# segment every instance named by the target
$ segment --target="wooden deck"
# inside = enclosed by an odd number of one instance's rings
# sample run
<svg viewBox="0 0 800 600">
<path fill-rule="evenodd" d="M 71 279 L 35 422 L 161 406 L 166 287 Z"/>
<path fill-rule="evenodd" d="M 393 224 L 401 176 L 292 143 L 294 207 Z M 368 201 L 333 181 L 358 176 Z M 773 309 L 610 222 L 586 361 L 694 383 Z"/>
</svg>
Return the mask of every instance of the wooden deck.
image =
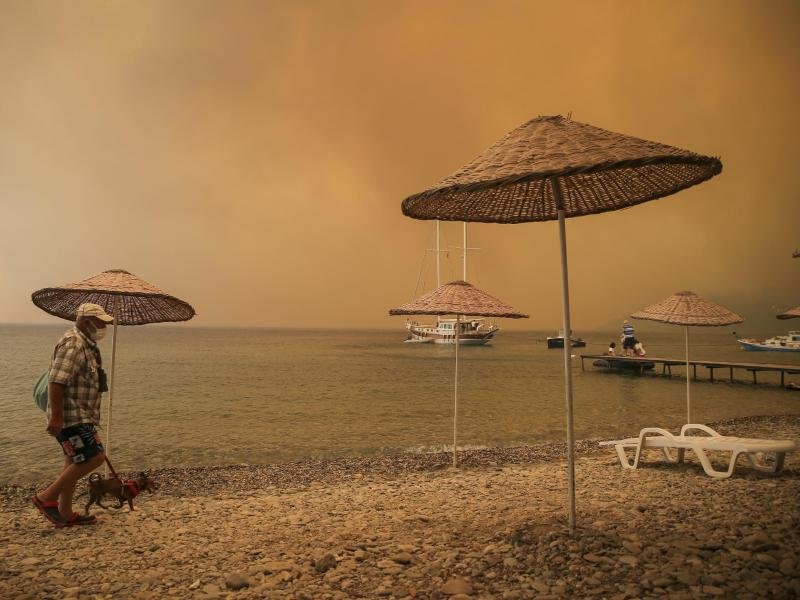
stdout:
<svg viewBox="0 0 800 600">
<path fill-rule="evenodd" d="M 780 385 L 785 387 L 785 375 L 800 375 L 800 365 L 786 365 L 762 363 L 729 362 L 719 361 L 689 360 L 689 364 L 693 371 L 693 379 L 697 380 L 697 367 L 705 367 L 709 374 L 709 381 L 713 382 L 715 369 L 727 369 L 729 373 L 729 381 L 734 382 L 734 369 L 743 370 L 752 373 L 753 384 L 758 384 L 757 373 L 762 372 L 775 372 L 780 374 Z M 654 357 L 632 357 L 600 355 L 580 355 L 582 370 L 585 370 L 584 359 L 596 360 L 600 359 L 608 361 L 611 369 L 621 368 L 623 363 L 627 365 L 642 365 L 646 363 L 653 363 L 661 366 L 661 374 L 670 377 L 672 376 L 672 366 L 686 366 L 686 361 L 682 359 L 674 359 Z"/>
</svg>

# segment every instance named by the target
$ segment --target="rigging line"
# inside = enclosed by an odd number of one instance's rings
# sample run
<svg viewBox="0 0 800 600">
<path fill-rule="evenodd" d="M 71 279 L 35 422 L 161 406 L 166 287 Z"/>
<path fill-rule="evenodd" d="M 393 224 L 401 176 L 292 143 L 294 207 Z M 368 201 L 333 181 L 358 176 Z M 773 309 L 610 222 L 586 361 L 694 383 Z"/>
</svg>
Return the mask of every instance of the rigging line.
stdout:
<svg viewBox="0 0 800 600">
<path fill-rule="evenodd" d="M 427 248 L 423 253 L 422 259 L 420 264 L 420 268 L 419 268 L 417 281 L 410 301 L 413 301 L 417 296 L 420 284 L 422 278 L 422 274 L 425 266 L 425 262 L 428 254 Z"/>
<path fill-rule="evenodd" d="M 413 301 L 417 297 L 421 282 L 424 286 L 423 274 L 426 260 L 430 251 L 430 243 L 432 235 L 433 234 L 429 234 L 423 254 L 418 273 L 418 277 L 411 300 Z"/>
</svg>

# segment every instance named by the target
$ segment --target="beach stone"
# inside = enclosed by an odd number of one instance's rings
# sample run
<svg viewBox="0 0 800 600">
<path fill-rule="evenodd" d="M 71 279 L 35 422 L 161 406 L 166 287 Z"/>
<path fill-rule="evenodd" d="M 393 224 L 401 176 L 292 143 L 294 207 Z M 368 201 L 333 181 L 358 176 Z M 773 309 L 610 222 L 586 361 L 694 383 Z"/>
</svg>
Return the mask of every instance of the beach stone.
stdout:
<svg viewBox="0 0 800 600">
<path fill-rule="evenodd" d="M 193 583 L 188 586 L 188 589 L 195 590 L 193 589 L 198 589 L 201 583 L 201 581 L 200 579 L 196 579 Z"/>
<path fill-rule="evenodd" d="M 685 571 L 680 572 L 676 573 L 676 577 L 677 581 L 685 585 L 690 586 L 694 586 L 699 584 L 700 578 L 698 575 Z"/>
<path fill-rule="evenodd" d="M 550 586 L 546 582 L 536 579 L 530 582 L 531 587 L 541 594 L 550 594 Z"/>
<path fill-rule="evenodd" d="M 634 567 L 638 565 L 640 561 L 636 557 L 629 555 L 624 555 L 620 557 L 619 556 L 618 561 L 629 566 Z"/>
<path fill-rule="evenodd" d="M 779 571 L 784 575 L 788 577 L 794 577 L 795 573 L 794 561 L 789 558 L 784 558 L 779 564 Z"/>
<path fill-rule="evenodd" d="M 775 558 L 769 554 L 765 553 L 756 553 L 754 556 L 757 560 L 763 563 L 771 566 L 775 566 L 778 564 Z"/>
<path fill-rule="evenodd" d="M 740 549 L 752 549 L 758 546 L 768 543 L 771 541 L 767 535 L 762 532 L 757 532 L 741 539 L 739 543 L 735 546 Z"/>
<path fill-rule="evenodd" d="M 203 586 L 202 591 L 206 594 L 210 596 L 216 596 L 220 594 L 221 590 L 219 586 L 215 584 L 207 584 Z"/>
<path fill-rule="evenodd" d="M 753 547 L 752 550 L 754 552 L 767 552 L 781 549 L 779 545 L 771 542 L 767 542 L 769 543 L 764 543 Z"/>
<path fill-rule="evenodd" d="M 290 571 L 295 568 L 295 564 L 291 562 L 287 561 L 267 561 L 261 564 L 260 569 L 266 574 L 274 573 L 284 571 Z"/>
<path fill-rule="evenodd" d="M 248 577 L 241 573 L 235 572 L 229 574 L 226 578 L 225 584 L 228 589 L 235 590 L 239 590 L 248 587 L 250 587 L 252 583 Z"/>
<path fill-rule="evenodd" d="M 707 585 L 703 585 L 702 590 L 703 594 L 714 596 L 721 596 L 725 595 L 725 591 L 718 587 Z"/>
<path fill-rule="evenodd" d="M 589 562 L 597 564 L 598 563 L 604 562 L 604 557 L 592 553 L 588 553 L 583 555 L 583 559 Z"/>
<path fill-rule="evenodd" d="M 400 552 L 392 557 L 393 561 L 400 564 L 406 565 L 411 563 L 413 558 L 409 552 Z"/>
<path fill-rule="evenodd" d="M 21 563 L 20 564 L 24 566 L 31 566 L 35 565 L 40 564 L 41 560 L 35 557 L 28 557 L 19 562 Z"/>
<path fill-rule="evenodd" d="M 440 591 L 444 594 L 452 596 L 463 594 L 464 595 L 471 595 L 473 589 L 471 584 L 465 580 L 460 578 L 452 578 L 441 586 Z"/>
<path fill-rule="evenodd" d="M 627 541 L 623 541 L 622 545 L 626 549 L 633 555 L 637 555 L 642 552 L 642 548 L 641 544 L 635 542 Z"/>
<path fill-rule="evenodd" d="M 314 567 L 318 573 L 324 573 L 332 568 L 336 567 L 337 562 L 334 556 L 330 554 L 325 554 L 322 558 L 315 560 Z"/>
</svg>

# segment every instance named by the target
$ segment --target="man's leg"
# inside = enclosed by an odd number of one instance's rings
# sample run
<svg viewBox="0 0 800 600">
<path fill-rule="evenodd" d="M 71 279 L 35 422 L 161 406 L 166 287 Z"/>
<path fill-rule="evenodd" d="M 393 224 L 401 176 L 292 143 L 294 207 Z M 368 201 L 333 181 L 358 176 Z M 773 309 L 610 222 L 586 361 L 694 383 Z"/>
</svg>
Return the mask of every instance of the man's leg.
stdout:
<svg viewBox="0 0 800 600">
<path fill-rule="evenodd" d="M 72 502 L 73 496 L 76 484 L 79 479 L 93 471 L 103 463 L 105 456 L 103 452 L 90 458 L 86 461 L 82 463 L 74 464 L 67 457 L 68 464 L 57 479 L 46 489 L 38 495 L 39 499 L 45 503 L 59 501 L 59 511 L 65 518 L 69 518 L 73 515 Z"/>
</svg>

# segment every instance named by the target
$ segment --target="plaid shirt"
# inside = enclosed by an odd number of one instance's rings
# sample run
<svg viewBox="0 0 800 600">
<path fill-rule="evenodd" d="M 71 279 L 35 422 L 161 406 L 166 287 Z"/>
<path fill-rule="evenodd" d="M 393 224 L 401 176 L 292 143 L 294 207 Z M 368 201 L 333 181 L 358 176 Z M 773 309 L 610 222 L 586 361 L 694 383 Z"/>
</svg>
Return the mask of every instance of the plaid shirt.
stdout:
<svg viewBox="0 0 800 600">
<path fill-rule="evenodd" d="M 49 373 L 48 382 L 65 385 L 63 407 L 64 427 L 85 423 L 99 424 L 101 394 L 99 390 L 99 370 L 101 359 L 97 345 L 75 327 L 63 335 L 55 347 Z M 50 407 L 48 403 L 48 419 L 50 415 Z"/>
</svg>

